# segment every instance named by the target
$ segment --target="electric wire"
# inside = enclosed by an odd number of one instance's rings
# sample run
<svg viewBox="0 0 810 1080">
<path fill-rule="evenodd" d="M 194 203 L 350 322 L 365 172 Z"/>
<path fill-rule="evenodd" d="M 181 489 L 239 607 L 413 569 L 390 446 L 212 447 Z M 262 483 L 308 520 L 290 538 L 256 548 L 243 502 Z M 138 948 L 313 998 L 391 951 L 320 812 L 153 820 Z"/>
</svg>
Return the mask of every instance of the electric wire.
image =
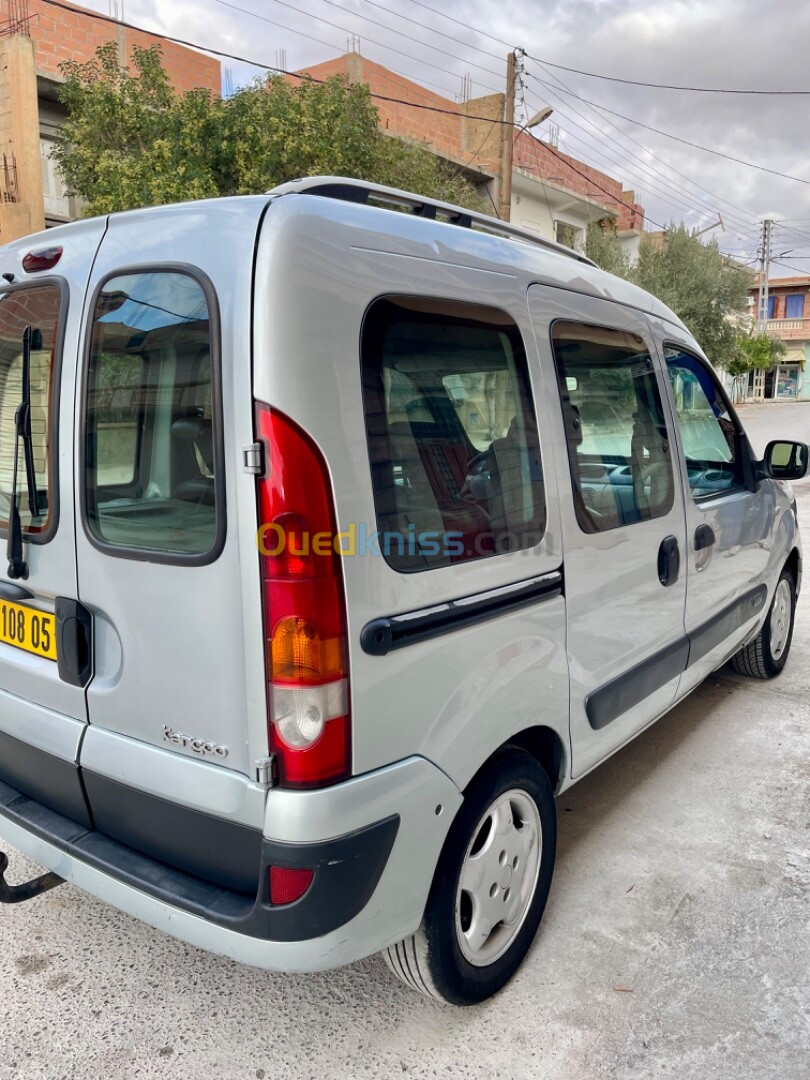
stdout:
<svg viewBox="0 0 810 1080">
<path fill-rule="evenodd" d="M 772 90 L 729 88 L 712 88 L 692 86 L 654 83 L 600 74 L 559 64 L 526 53 L 529 58 L 542 65 L 559 69 L 567 72 L 601 80 L 652 89 L 660 89 L 707 94 L 772 96 L 810 96 L 810 90 Z"/>
<path fill-rule="evenodd" d="M 676 168 L 672 164 L 653 152 L 649 147 L 631 133 L 619 128 L 605 116 L 600 106 L 593 103 L 592 107 L 615 132 L 619 132 L 623 138 L 630 141 L 663 165 L 667 169 L 679 176 L 694 187 L 710 196 L 715 201 L 731 208 L 736 213 L 730 216 L 726 211 L 726 216 L 730 221 L 743 219 L 737 218 L 737 212 L 747 219 L 746 223 L 759 224 L 750 212 L 713 192 Z M 554 80 L 558 94 L 562 93 L 573 94 L 572 89 L 557 76 L 549 73 L 550 78 Z M 590 119 L 566 101 L 566 106 L 581 115 L 587 122 L 592 123 Z M 647 167 L 655 172 L 660 172 L 651 165 Z M 608 137 L 608 133 L 603 133 Z"/>
<path fill-rule="evenodd" d="M 572 92 L 570 96 L 594 108 L 598 108 L 630 123 L 665 137 L 699 150 L 725 159 L 747 167 L 786 179 L 810 185 L 810 179 L 795 176 L 712 149 L 654 127 L 604 106 L 597 106 L 589 100 Z"/>
</svg>

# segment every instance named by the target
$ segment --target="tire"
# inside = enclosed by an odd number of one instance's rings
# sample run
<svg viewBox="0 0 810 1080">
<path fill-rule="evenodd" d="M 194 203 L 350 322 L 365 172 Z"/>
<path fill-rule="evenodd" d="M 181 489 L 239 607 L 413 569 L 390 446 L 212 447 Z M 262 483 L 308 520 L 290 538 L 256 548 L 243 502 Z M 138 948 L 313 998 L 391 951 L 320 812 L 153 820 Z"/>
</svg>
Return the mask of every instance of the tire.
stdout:
<svg viewBox="0 0 810 1080">
<path fill-rule="evenodd" d="M 779 675 L 783 669 L 789 654 L 792 641 L 796 596 L 794 574 L 787 565 L 782 571 L 765 621 L 757 637 L 737 653 L 731 660 L 732 667 L 741 674 L 760 679 L 770 679 Z"/>
<path fill-rule="evenodd" d="M 556 852 L 556 810 L 549 778 L 536 759 L 522 750 L 509 748 L 499 753 L 471 784 L 442 849 L 421 925 L 415 934 L 384 952 L 389 967 L 407 986 L 439 1001 L 462 1006 L 477 1004 L 499 991 L 514 975 L 534 939 L 548 897 Z M 502 912 L 509 917 L 493 924 L 493 918 Z"/>
</svg>

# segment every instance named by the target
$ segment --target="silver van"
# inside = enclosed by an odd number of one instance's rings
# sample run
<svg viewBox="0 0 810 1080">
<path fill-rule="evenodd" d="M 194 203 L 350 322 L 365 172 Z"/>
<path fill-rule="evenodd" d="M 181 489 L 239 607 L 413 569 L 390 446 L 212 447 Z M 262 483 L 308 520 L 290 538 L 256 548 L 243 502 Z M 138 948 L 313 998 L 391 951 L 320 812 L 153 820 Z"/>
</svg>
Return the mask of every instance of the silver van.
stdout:
<svg viewBox="0 0 810 1080">
<path fill-rule="evenodd" d="M 9 567 L 0 576 L 0 837 L 48 870 L 24 885 L 7 884 L 0 854 L 0 901 L 20 902 L 66 881 L 189 943 L 268 969 L 313 972 L 384 951 L 394 973 L 419 992 L 461 1005 L 483 1000 L 506 984 L 531 945 L 549 892 L 555 855 L 555 797 L 635 736 L 726 661 L 756 678 L 777 677 L 788 657 L 803 562 L 790 482 L 807 472 L 807 446 L 780 440 L 758 461 L 712 367 L 681 321 L 652 296 L 597 269 L 586 257 L 490 218 L 392 190 L 327 176 L 288 184 L 265 195 L 168 206 L 78 222 L 0 248 L 0 508 Z"/>
</svg>

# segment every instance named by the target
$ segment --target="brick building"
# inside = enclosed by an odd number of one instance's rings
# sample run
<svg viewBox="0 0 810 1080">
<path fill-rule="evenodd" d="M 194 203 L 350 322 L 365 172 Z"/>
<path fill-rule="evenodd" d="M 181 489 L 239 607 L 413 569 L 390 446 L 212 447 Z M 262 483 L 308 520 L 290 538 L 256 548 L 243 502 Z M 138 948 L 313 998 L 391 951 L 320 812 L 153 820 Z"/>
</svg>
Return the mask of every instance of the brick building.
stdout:
<svg viewBox="0 0 810 1080">
<path fill-rule="evenodd" d="M 206 55 L 175 44 L 159 36 L 125 27 L 114 19 L 105 18 L 62 0 L 58 7 L 43 0 L 0 0 L 0 193 L 0 243 L 77 217 L 75 201 L 66 197 L 62 182 L 49 153 L 61 129 L 66 113 L 58 101 L 57 89 L 61 79 L 59 64 L 66 60 L 89 61 L 98 46 L 115 40 L 121 57 L 129 60 L 135 44 L 145 48 L 158 44 L 162 49 L 164 67 L 178 92 L 201 86 L 219 95 L 221 86 L 220 62 Z"/>
<path fill-rule="evenodd" d="M 795 399 L 810 400 L 810 376 L 805 368 L 810 356 L 810 276 L 800 275 L 794 277 L 769 280 L 769 298 L 765 330 L 771 336 L 777 337 L 785 343 L 787 352 L 782 362 L 770 371 L 750 373 L 746 400 Z M 756 318 L 758 279 L 749 292 L 749 312 L 752 318 Z"/>
<path fill-rule="evenodd" d="M 320 79 L 340 74 L 369 86 L 380 117 L 380 126 L 392 135 L 429 147 L 497 201 L 502 125 L 491 122 L 503 116 L 504 94 L 492 94 L 458 104 L 353 52 L 306 69 L 307 74 Z M 583 247 L 588 223 L 607 218 L 615 222 L 618 234 L 632 257 L 644 226 L 644 210 L 616 179 L 515 128 L 513 142 L 511 220 L 544 236 Z M 425 106 L 422 110 L 399 102 L 403 101 Z"/>
</svg>

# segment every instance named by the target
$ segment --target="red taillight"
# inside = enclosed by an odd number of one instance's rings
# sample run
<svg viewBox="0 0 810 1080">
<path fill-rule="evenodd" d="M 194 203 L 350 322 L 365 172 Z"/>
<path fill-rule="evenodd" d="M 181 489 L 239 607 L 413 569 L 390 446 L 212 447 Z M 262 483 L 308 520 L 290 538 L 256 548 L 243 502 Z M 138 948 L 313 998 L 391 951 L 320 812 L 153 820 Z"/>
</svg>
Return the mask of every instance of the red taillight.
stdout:
<svg viewBox="0 0 810 1080">
<path fill-rule="evenodd" d="M 30 252 L 23 257 L 22 264 L 24 270 L 29 273 L 39 272 L 51 269 L 59 262 L 63 253 L 63 249 L 60 245 L 48 248 Z"/>
<path fill-rule="evenodd" d="M 302 897 L 306 892 L 314 877 L 314 871 L 310 869 L 287 868 L 271 866 L 269 870 L 269 887 L 271 904 L 278 906 L 292 903 Z"/>
<path fill-rule="evenodd" d="M 309 787 L 330 784 L 348 775 L 350 766 L 350 729 L 346 617 L 341 561 L 335 547 L 337 528 L 330 480 L 324 459 L 309 437 L 289 419 L 265 406 L 256 407 L 256 433 L 265 445 L 266 469 L 258 484 L 259 528 L 258 539 L 261 556 L 270 749 L 278 755 L 280 784 L 290 787 Z"/>
</svg>

